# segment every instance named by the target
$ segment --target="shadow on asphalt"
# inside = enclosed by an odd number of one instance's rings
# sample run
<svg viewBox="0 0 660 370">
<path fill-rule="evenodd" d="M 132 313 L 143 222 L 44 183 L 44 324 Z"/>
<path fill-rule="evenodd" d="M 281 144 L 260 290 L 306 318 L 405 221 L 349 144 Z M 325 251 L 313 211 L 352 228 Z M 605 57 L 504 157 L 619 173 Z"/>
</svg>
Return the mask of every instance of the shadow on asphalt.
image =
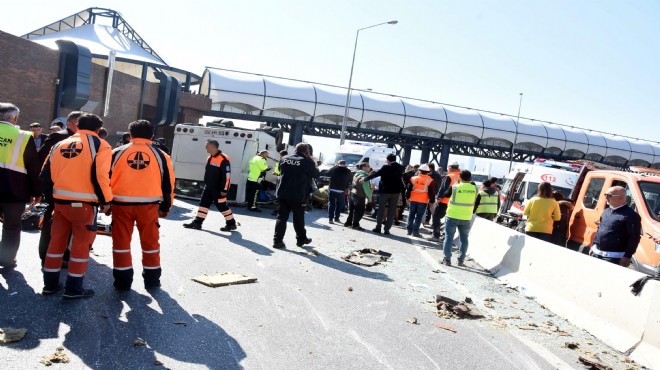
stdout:
<svg viewBox="0 0 660 370">
<path fill-rule="evenodd" d="M 169 363 L 162 355 L 185 363 L 202 365 L 212 369 L 241 369 L 240 361 L 247 356 L 237 341 L 216 324 L 200 315 L 192 315 L 185 310 L 164 290 L 157 290 L 146 296 L 135 291 L 117 293 L 112 286 L 112 269 L 91 260 L 85 285 L 96 290 L 96 296 L 89 299 L 73 301 L 63 301 L 60 294 L 45 296 L 36 294 L 19 271 L 2 272 L 8 286 L 0 285 L 0 295 L 9 298 L 0 300 L 0 327 L 28 328 L 28 333 L 24 339 L 4 347 L 19 351 L 37 348 L 43 340 L 56 338 L 56 342 L 38 349 L 45 356 L 53 352 L 61 342 L 67 353 L 71 353 L 80 358 L 88 368 L 119 369 L 152 368 L 157 360 L 162 361 L 165 367 L 178 367 Z M 146 341 L 147 346 L 135 346 L 134 342 L 138 337 Z M 133 285 L 143 285 L 138 270 Z M 157 303 L 158 309 L 147 306 L 153 302 Z M 36 364 L 25 364 L 26 368 L 40 366 Z"/>
<path fill-rule="evenodd" d="M 373 272 L 354 264 L 334 259 L 320 253 L 319 251 L 317 255 L 311 255 L 301 252 L 311 250 L 308 248 L 302 248 L 294 247 L 291 249 L 282 249 L 282 251 L 295 254 L 305 258 L 311 261 L 327 267 L 333 269 L 340 271 L 344 273 L 366 278 L 380 280 L 388 282 L 394 281 L 385 274 L 378 272 Z"/>
<path fill-rule="evenodd" d="M 218 233 L 210 231 L 206 231 L 208 232 L 225 238 L 232 243 L 246 248 L 255 253 L 260 255 L 269 256 L 273 254 L 273 250 L 267 247 L 262 245 L 243 238 L 241 233 L 237 231 L 231 232 L 231 235 Z"/>
</svg>

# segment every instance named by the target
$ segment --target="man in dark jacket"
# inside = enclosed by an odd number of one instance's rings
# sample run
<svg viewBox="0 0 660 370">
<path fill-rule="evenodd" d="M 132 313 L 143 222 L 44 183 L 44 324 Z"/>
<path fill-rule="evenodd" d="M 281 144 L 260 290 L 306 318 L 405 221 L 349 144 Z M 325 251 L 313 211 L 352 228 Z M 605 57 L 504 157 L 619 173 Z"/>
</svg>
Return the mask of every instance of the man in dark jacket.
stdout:
<svg viewBox="0 0 660 370">
<path fill-rule="evenodd" d="M 404 190 L 402 176 L 404 171 L 404 167 L 397 163 L 395 154 L 390 154 L 386 157 L 387 163 L 380 169 L 372 173 L 361 181 L 368 181 L 377 177 L 381 178 L 380 182 L 378 208 L 377 223 L 373 231 L 377 233 L 381 233 L 381 228 L 385 214 L 387 208 L 387 220 L 384 226 L 384 233 L 389 235 L 389 231 L 394 221 L 399 198 Z"/>
<path fill-rule="evenodd" d="M 299 143 L 296 147 L 296 153 L 292 155 L 288 155 L 282 158 L 280 165 L 281 177 L 277 186 L 276 195 L 279 204 L 274 236 L 274 243 L 273 248 L 280 249 L 285 247 L 283 240 L 286 231 L 289 214 L 293 212 L 293 223 L 296 234 L 297 244 L 299 247 L 313 242 L 306 234 L 304 219 L 305 202 L 308 199 L 313 179 L 318 178 L 320 174 L 318 169 L 310 154 L 308 145 L 304 143 Z"/>
<path fill-rule="evenodd" d="M 200 201 L 196 218 L 190 223 L 182 224 L 186 228 L 195 229 L 200 230 L 208 214 L 210 205 L 214 204 L 218 210 L 224 217 L 226 225 L 219 230 L 224 231 L 229 231 L 236 230 L 237 226 L 235 219 L 231 210 L 227 204 L 227 193 L 229 192 L 231 176 L 230 158 L 220 150 L 218 141 L 208 139 L 205 148 L 208 154 L 204 177 L 205 186 Z"/>
<path fill-rule="evenodd" d="M 40 163 L 43 165 L 49 154 L 53 146 L 63 140 L 75 134 L 78 130 L 78 119 L 82 116 L 83 112 L 78 111 L 74 111 L 67 116 L 66 129 L 50 134 L 47 139 L 43 142 L 42 146 L 39 150 L 38 155 Z M 45 211 L 43 218 L 38 250 L 43 265 L 51 238 L 51 226 L 53 218 L 54 204 L 50 201 Z M 66 263 L 69 259 L 69 251 L 67 248 L 63 260 Z"/>
<path fill-rule="evenodd" d="M 615 186 L 608 189 L 605 193 L 606 200 L 609 207 L 602 212 L 598 229 L 589 253 L 593 257 L 600 259 L 626 267 L 630 265 L 632 257 L 635 253 L 641 238 L 641 218 L 633 209 L 626 204 L 626 189 L 620 186 Z"/>
<path fill-rule="evenodd" d="M 345 206 L 345 198 L 348 193 L 349 185 L 351 181 L 351 171 L 346 166 L 345 160 L 341 160 L 326 173 L 330 176 L 329 193 L 329 200 L 328 205 L 329 223 L 340 222 L 339 217 L 341 212 Z"/>
<path fill-rule="evenodd" d="M 9 268 L 15 267 L 16 263 L 15 259 L 20 245 L 21 227 L 21 218 L 27 202 L 32 202 L 33 205 L 41 200 L 41 188 L 39 180 L 40 163 L 38 158 L 34 140 L 32 133 L 20 130 L 17 126 L 20 111 L 14 104 L 6 103 L 0 103 L 0 214 L 3 218 L 2 237 L 0 244 L 0 267 Z"/>
</svg>

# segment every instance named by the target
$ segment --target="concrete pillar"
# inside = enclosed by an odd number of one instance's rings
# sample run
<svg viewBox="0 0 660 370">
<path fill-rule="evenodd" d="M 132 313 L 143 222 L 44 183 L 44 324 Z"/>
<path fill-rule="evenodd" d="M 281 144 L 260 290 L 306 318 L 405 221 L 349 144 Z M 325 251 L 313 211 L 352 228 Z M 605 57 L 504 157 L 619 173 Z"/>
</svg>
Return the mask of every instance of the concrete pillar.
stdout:
<svg viewBox="0 0 660 370">
<path fill-rule="evenodd" d="M 289 136 L 288 145 L 292 146 L 302 142 L 303 137 L 304 123 L 299 122 L 294 125 L 291 132 L 289 132 Z"/>
<path fill-rule="evenodd" d="M 404 152 L 402 160 L 402 165 L 405 166 L 409 165 L 410 163 L 412 148 L 411 146 L 405 146 L 403 149 Z"/>
<path fill-rule="evenodd" d="M 420 163 L 421 164 L 423 164 L 428 163 L 428 162 L 430 155 L 431 148 L 427 147 L 423 147 L 421 152 Z"/>
<path fill-rule="evenodd" d="M 443 171 L 447 171 L 448 166 L 449 162 L 450 146 L 448 142 L 444 141 L 443 140 L 442 145 L 440 160 L 439 165 L 443 170 Z"/>
</svg>

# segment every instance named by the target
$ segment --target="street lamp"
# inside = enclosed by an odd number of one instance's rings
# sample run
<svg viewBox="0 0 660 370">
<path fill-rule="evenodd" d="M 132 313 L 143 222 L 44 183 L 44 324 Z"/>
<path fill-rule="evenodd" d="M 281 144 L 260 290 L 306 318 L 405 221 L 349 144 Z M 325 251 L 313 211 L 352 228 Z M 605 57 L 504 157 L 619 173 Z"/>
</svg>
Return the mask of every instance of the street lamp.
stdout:
<svg viewBox="0 0 660 370">
<path fill-rule="evenodd" d="M 354 50 L 351 68 L 350 74 L 344 114 L 342 124 L 340 139 L 340 145 L 343 145 L 345 141 L 346 129 L 347 127 L 348 113 L 350 101 L 351 90 L 352 80 L 354 65 L 359 34 L 360 31 L 371 28 L 387 24 L 393 25 L 398 23 L 397 19 L 390 21 L 377 24 L 363 28 L 357 30 L 355 41 Z"/>
<path fill-rule="evenodd" d="M 516 130 L 514 138 L 514 142 L 513 142 L 511 150 L 510 161 L 509 172 L 511 171 L 514 154 L 514 148 L 517 140 L 518 132 L 519 121 L 521 108 L 523 93 L 520 93 L 519 108 L 516 123 Z"/>
</svg>

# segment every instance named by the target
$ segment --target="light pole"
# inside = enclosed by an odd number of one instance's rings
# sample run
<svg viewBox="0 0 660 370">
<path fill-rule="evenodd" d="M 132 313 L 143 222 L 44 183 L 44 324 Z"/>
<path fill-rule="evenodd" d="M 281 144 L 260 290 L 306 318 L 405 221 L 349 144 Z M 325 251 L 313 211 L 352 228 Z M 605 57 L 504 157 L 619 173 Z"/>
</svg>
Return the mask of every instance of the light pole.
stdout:
<svg viewBox="0 0 660 370">
<path fill-rule="evenodd" d="M 353 72 L 356 53 L 358 41 L 360 31 L 371 28 L 387 24 L 391 24 L 393 25 L 398 23 L 397 19 L 390 21 L 377 24 L 363 28 L 357 30 L 352 61 L 350 74 L 347 95 L 346 99 L 345 110 L 343 118 L 340 139 L 340 145 L 343 145 L 345 141 L 346 130 L 347 126 L 348 115 L 351 93 L 351 89 Z"/>
<path fill-rule="evenodd" d="M 509 172 L 511 171 L 514 154 L 514 148 L 517 140 L 518 132 L 519 121 L 521 108 L 523 93 L 520 93 L 519 108 L 516 123 L 516 130 L 514 138 L 514 142 L 513 142 L 511 150 L 510 161 Z"/>
</svg>

